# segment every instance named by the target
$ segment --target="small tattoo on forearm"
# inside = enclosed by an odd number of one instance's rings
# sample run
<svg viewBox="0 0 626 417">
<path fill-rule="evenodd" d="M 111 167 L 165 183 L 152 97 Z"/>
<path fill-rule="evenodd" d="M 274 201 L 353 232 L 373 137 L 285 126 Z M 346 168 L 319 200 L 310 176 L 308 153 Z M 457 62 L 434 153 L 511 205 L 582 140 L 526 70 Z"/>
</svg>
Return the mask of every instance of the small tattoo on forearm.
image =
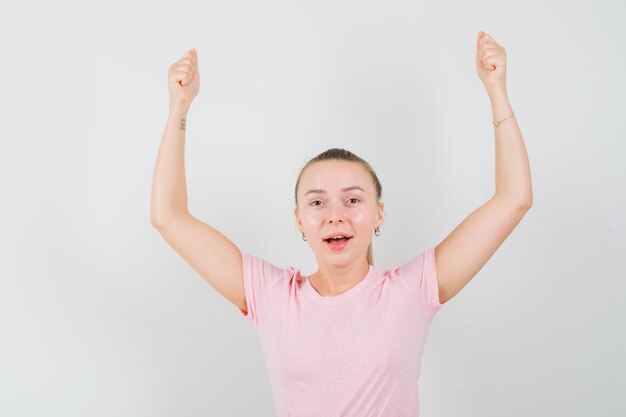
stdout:
<svg viewBox="0 0 626 417">
<path fill-rule="evenodd" d="M 180 125 L 180 129 L 182 130 L 186 130 L 186 120 L 184 117 L 182 120 L 181 118 Z"/>
</svg>

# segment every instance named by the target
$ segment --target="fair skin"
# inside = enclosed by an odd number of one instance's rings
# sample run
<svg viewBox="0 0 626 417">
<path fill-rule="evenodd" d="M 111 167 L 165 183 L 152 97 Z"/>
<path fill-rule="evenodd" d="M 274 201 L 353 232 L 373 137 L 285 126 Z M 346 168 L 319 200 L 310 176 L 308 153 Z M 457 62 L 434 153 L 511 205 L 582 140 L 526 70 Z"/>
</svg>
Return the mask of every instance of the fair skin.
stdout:
<svg viewBox="0 0 626 417">
<path fill-rule="evenodd" d="M 302 174 L 297 192 L 298 205 L 294 210 L 297 227 L 307 237 L 307 242 L 317 258 L 318 270 L 309 277 L 310 283 L 321 296 L 334 296 L 345 292 L 360 282 L 370 270 L 366 257 L 368 247 L 372 240 L 375 228 L 383 226 L 384 204 L 378 200 L 372 178 L 365 167 L 358 163 L 349 161 L 330 160 L 317 162 L 308 166 Z M 327 246 L 323 239 L 336 231 L 352 236 L 345 248 L 339 251 L 334 251 Z M 343 188 L 355 186 L 362 188 L 343 192 Z M 311 190 L 319 190 L 314 192 L 307 193 Z"/>
<path fill-rule="evenodd" d="M 478 75 L 486 89 L 491 105 L 493 120 L 498 122 L 505 120 L 498 126 L 493 126 L 495 141 L 495 192 L 493 197 L 472 212 L 441 242 L 436 246 L 435 253 L 436 267 L 439 286 L 440 303 L 446 302 L 457 294 L 483 267 L 523 218 L 533 203 L 530 166 L 522 134 L 516 118 L 510 116 L 513 110 L 508 98 L 506 83 L 506 53 L 504 47 L 496 42 L 491 36 L 481 31 L 477 35 L 475 63 Z"/>
<path fill-rule="evenodd" d="M 445 303 L 457 294 L 482 268 L 518 224 L 532 205 L 532 188 L 529 161 L 521 131 L 515 117 L 511 116 L 513 110 L 508 98 L 506 83 L 506 51 L 491 36 L 481 31 L 477 35 L 475 64 L 478 75 L 485 88 L 491 103 L 493 120 L 502 124 L 494 127 L 496 164 L 495 181 L 496 189 L 492 198 L 471 213 L 435 247 L 435 258 L 440 302 Z M 299 223 L 302 232 L 311 231 L 317 239 L 311 246 L 321 264 L 314 281 L 322 291 L 331 294 L 346 290 L 358 281 L 365 270 L 365 252 L 367 244 L 359 242 L 360 257 L 356 265 L 357 271 L 340 274 L 342 269 L 337 267 L 339 262 L 328 262 L 329 254 L 322 251 L 320 240 L 320 229 L 330 223 L 330 209 L 326 209 L 320 218 L 312 218 L 310 223 Z M 346 259 L 340 258 L 344 263 L 353 262 L 352 253 L 343 255 Z M 333 200 L 338 198 L 336 193 Z"/>
<path fill-rule="evenodd" d="M 481 31 L 477 34 L 475 63 L 479 78 L 485 87 L 491 105 L 495 145 L 495 193 L 491 198 L 468 215 L 434 250 L 440 302 L 444 303 L 456 295 L 481 269 L 522 219 L 533 204 L 530 166 L 522 134 L 508 97 L 506 82 L 506 51 L 491 36 Z M 368 271 L 366 253 L 374 229 L 382 224 L 382 204 L 378 205 L 370 175 L 361 165 L 344 161 L 324 161 L 325 165 L 315 163 L 306 169 L 299 185 L 299 202 L 295 212 L 299 229 L 309 237 L 308 243 L 318 259 L 319 270 L 311 276 L 311 283 L 321 295 L 337 295 L 348 290 L 362 280 Z M 221 292 L 239 306 L 246 307 L 240 268 L 241 253 L 233 243 L 216 230 L 194 218 L 188 213 L 184 169 L 184 135 L 186 116 L 191 102 L 199 89 L 199 75 L 196 50 L 191 50 L 169 69 L 168 79 L 170 91 L 170 114 L 155 168 L 151 207 L 151 221 L 177 250 Z M 347 232 L 355 236 L 344 251 L 330 252 L 322 239 L 335 231 Z M 310 188 L 326 189 L 320 208 L 310 206 L 302 198 Z M 362 185 L 364 199 L 352 202 L 340 195 L 342 187 Z"/>
</svg>

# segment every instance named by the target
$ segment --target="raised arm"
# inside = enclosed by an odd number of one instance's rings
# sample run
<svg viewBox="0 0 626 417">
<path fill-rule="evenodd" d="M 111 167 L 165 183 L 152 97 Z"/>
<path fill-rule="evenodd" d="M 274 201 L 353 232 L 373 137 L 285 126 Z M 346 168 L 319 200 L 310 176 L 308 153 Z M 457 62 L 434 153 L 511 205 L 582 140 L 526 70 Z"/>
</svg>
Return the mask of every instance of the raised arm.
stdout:
<svg viewBox="0 0 626 417">
<path fill-rule="evenodd" d="M 488 261 L 521 220 L 533 203 L 529 162 L 522 135 L 508 98 L 506 86 L 506 54 L 503 47 L 499 45 L 487 34 L 479 32 L 476 48 L 476 66 L 479 77 L 486 88 L 491 104 L 495 137 L 496 171 L 496 189 L 492 198 L 475 210 L 456 227 L 435 249 L 436 268 L 439 285 L 440 303 L 447 301 L 460 291 Z"/>
<path fill-rule="evenodd" d="M 184 150 L 187 115 L 192 101 L 199 91 L 199 76 L 197 55 L 195 50 L 191 50 L 170 67 L 168 74 L 170 101 L 169 114 L 160 146 L 153 175 L 151 202 L 151 223 L 174 250 L 181 256 L 217 291 L 228 300 L 243 310 L 247 310 L 243 280 L 243 257 L 238 247 L 219 231 L 192 216 L 188 210 L 184 160 Z"/>
</svg>

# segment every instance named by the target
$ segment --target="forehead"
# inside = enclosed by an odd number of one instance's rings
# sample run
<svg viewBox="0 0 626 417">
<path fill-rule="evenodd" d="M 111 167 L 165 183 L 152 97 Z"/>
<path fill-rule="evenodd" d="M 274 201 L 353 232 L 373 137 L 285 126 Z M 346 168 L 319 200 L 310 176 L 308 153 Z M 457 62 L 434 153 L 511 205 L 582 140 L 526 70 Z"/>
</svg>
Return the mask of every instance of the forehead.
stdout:
<svg viewBox="0 0 626 417">
<path fill-rule="evenodd" d="M 373 183 L 370 175 L 366 168 L 357 162 L 331 160 L 329 161 L 318 161 L 308 166 L 303 173 L 300 180 L 300 192 L 303 193 L 312 188 L 317 188 L 326 190 L 329 192 L 339 191 L 343 188 L 349 186 L 357 185 L 369 191 L 373 188 Z"/>
</svg>

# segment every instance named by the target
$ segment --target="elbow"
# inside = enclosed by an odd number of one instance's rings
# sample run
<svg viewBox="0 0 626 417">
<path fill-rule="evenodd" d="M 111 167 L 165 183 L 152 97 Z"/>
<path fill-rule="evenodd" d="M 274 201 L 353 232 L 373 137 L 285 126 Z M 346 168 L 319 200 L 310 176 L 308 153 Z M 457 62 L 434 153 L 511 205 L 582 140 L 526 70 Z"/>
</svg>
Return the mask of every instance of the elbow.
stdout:
<svg viewBox="0 0 626 417">
<path fill-rule="evenodd" d="M 499 200 L 507 202 L 508 205 L 520 210 L 525 211 L 532 207 L 533 201 L 532 196 L 522 198 L 518 197 L 516 198 L 510 197 L 506 197 L 501 195 L 495 194 L 497 195 L 493 196 Z"/>
<path fill-rule="evenodd" d="M 533 204 L 533 200 L 532 195 L 523 201 L 522 207 L 527 210 L 531 208 Z"/>
<path fill-rule="evenodd" d="M 152 227 L 157 228 L 157 229 L 161 227 L 163 223 L 162 218 L 162 216 L 159 216 L 151 213 L 150 219 L 150 223 Z"/>
<path fill-rule="evenodd" d="M 532 207 L 532 202 L 533 201 L 529 202 L 520 206 L 520 210 L 525 213 Z"/>
<path fill-rule="evenodd" d="M 172 223 L 176 219 L 190 214 L 188 211 L 182 211 L 175 214 L 173 212 L 169 212 L 166 214 L 160 213 L 162 214 L 151 214 L 150 221 L 151 225 L 157 229 L 160 229 Z"/>
<path fill-rule="evenodd" d="M 531 198 L 528 200 L 523 200 L 519 203 L 517 205 L 519 209 L 525 211 L 529 210 L 532 206 L 533 203 Z"/>
</svg>

